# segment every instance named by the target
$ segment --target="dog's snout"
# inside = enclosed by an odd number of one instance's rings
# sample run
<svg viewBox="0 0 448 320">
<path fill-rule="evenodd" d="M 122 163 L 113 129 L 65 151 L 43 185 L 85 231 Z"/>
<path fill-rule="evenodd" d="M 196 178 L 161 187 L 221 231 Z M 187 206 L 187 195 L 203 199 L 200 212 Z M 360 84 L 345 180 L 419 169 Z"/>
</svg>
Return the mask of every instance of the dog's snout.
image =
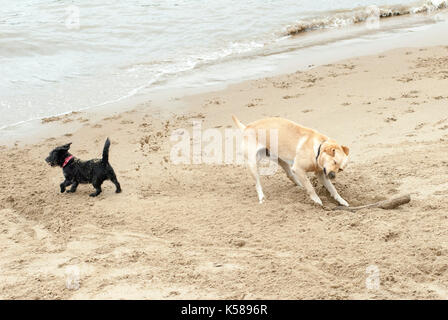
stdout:
<svg viewBox="0 0 448 320">
<path fill-rule="evenodd" d="M 334 179 L 335 177 L 336 176 L 334 171 L 330 171 L 332 172 L 329 172 L 328 176 L 330 179 Z"/>
</svg>

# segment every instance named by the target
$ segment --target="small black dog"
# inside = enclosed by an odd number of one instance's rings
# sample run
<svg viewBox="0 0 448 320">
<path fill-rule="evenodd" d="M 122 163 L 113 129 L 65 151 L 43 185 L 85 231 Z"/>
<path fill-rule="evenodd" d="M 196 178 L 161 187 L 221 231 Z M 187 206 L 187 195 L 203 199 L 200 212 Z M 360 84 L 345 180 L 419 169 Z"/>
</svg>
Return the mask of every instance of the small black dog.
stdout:
<svg viewBox="0 0 448 320">
<path fill-rule="evenodd" d="M 58 147 L 51 151 L 49 156 L 44 160 L 53 167 L 58 166 L 62 167 L 65 180 L 60 185 L 60 189 L 61 193 L 65 192 L 66 188 L 71 185 L 71 189 L 66 191 L 72 193 L 76 191 L 79 183 L 92 183 L 96 190 L 94 193 L 90 194 L 91 197 L 96 197 L 102 192 L 101 185 L 106 180 L 110 180 L 116 185 L 116 193 L 121 193 L 121 188 L 113 169 L 108 161 L 109 155 L 110 140 L 107 137 L 103 151 L 102 159 L 95 159 L 87 161 L 82 161 L 68 153 L 71 143 Z"/>
</svg>

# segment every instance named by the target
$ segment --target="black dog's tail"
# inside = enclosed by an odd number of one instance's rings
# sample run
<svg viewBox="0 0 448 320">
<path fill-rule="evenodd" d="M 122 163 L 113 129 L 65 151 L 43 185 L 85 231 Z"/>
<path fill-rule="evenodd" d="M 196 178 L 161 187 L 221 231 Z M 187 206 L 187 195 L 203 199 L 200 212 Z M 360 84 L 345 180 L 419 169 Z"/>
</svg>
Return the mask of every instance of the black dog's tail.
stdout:
<svg viewBox="0 0 448 320">
<path fill-rule="evenodd" d="M 107 139 L 104 146 L 103 150 L 102 161 L 104 164 L 108 163 L 109 155 L 109 153 L 110 141 L 108 137 Z"/>
</svg>

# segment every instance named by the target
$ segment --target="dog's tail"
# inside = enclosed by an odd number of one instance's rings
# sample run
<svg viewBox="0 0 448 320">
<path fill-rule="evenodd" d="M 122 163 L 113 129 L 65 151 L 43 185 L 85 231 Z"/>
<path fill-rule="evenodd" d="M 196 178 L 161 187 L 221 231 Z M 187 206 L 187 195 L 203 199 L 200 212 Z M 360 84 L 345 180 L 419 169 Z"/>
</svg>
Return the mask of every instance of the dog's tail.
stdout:
<svg viewBox="0 0 448 320">
<path fill-rule="evenodd" d="M 234 114 L 233 116 L 232 114 L 232 118 L 237 127 L 241 129 L 242 130 L 243 130 L 247 127 L 239 121 Z"/>
<path fill-rule="evenodd" d="M 109 154 L 110 141 L 108 137 L 103 148 L 102 162 L 106 164 L 107 162 L 108 164 Z"/>
</svg>

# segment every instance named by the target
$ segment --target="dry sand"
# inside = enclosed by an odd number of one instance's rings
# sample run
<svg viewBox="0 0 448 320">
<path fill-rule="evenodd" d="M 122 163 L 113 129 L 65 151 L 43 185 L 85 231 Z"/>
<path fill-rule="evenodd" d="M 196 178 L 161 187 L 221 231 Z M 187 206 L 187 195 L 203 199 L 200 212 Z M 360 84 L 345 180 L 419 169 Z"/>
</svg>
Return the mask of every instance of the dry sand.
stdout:
<svg viewBox="0 0 448 320">
<path fill-rule="evenodd" d="M 391 298 L 448 299 L 448 47 L 394 49 L 381 55 L 356 58 L 299 72 L 242 83 L 221 91 L 167 100 L 163 108 L 176 104 L 184 105 L 183 114 L 164 116 L 154 113 L 146 105 L 94 122 L 84 113 L 49 120 L 69 125 L 71 121 L 83 123 L 81 129 L 63 136 L 55 136 L 33 145 L 1 147 L 0 190 L 0 299 L 78 299 L 82 298 L 211 299 L 350 299 Z M 325 208 L 314 205 L 303 190 L 293 185 L 282 172 L 262 179 L 267 201 L 259 206 L 252 178 L 244 167 L 235 165 L 173 165 L 169 158 L 171 132 L 178 128 L 191 129 L 192 118 L 204 120 L 203 127 L 224 129 L 233 125 L 230 116 L 233 112 L 245 123 L 267 116 L 282 116 L 316 129 L 351 147 L 351 163 L 334 185 L 351 205 L 360 205 L 410 192 L 411 202 L 394 210 L 366 209 L 354 213 L 329 210 L 337 205 L 320 184 L 317 189 Z M 123 188 L 123 194 L 115 194 L 113 184 L 105 182 L 102 194 L 94 200 L 87 195 L 93 190 L 89 184 L 80 186 L 76 194 L 59 194 L 62 170 L 47 166 L 44 159 L 52 148 L 63 143 L 73 142 L 71 153 L 82 159 L 99 157 L 106 136 L 112 139 L 110 158 Z M 66 289 L 66 269 L 74 265 L 80 269 L 80 288 L 75 290 Z M 380 289 L 366 289 L 367 268 L 373 265 L 379 269 Z"/>
</svg>

